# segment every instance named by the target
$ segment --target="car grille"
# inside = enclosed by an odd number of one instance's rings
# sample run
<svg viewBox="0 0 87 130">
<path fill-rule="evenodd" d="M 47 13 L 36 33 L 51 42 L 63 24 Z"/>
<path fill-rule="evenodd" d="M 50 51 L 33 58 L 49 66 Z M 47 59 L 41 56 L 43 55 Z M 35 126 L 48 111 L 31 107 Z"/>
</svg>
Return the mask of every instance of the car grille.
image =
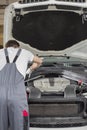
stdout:
<svg viewBox="0 0 87 130">
<path fill-rule="evenodd" d="M 75 100 L 71 101 L 67 99 L 66 101 L 62 100 L 59 101 L 57 98 L 54 102 L 53 98 L 52 100 L 48 99 L 50 100 L 43 99 L 42 101 L 41 99 L 35 100 L 37 99 L 33 100 L 29 99 L 30 100 L 29 103 L 30 119 L 30 125 L 34 127 L 38 126 L 39 127 L 70 127 L 68 126 L 72 127 L 77 126 L 87 125 L 87 118 L 84 118 L 84 101 L 79 100 Z"/>
<path fill-rule="evenodd" d="M 68 103 L 70 104 L 64 103 L 38 103 L 40 104 L 36 103 L 34 104 L 30 104 L 30 112 L 32 116 L 39 117 L 66 117 L 70 116 L 68 117 L 76 116 L 82 113 L 83 111 L 83 105 L 84 107 L 83 103 Z"/>
</svg>

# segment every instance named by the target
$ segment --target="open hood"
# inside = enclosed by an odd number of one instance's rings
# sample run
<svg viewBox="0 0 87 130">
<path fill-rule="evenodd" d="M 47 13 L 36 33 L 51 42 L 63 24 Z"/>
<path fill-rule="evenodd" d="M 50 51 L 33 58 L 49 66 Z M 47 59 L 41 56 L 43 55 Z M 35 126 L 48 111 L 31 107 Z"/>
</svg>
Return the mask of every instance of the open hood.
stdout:
<svg viewBox="0 0 87 130">
<path fill-rule="evenodd" d="M 28 8 L 22 10 L 23 13 L 19 13 L 19 15 L 16 15 L 18 10 L 20 12 L 20 9 L 16 10 L 14 15 L 12 15 L 12 22 L 11 33 L 11 37 L 19 41 L 23 47 L 30 50 L 34 53 L 40 55 L 58 55 L 62 54 L 63 55 L 68 54 L 66 55 L 74 56 L 82 58 L 87 58 L 87 28 L 87 22 L 83 20 L 83 14 L 78 13 L 73 11 L 59 10 L 58 11 L 56 7 L 56 10 L 53 9 L 49 10 L 47 6 L 45 7 L 48 9 L 40 10 L 36 11 L 36 10 L 29 11 Z M 9 26 L 11 25 L 10 23 Z"/>
</svg>

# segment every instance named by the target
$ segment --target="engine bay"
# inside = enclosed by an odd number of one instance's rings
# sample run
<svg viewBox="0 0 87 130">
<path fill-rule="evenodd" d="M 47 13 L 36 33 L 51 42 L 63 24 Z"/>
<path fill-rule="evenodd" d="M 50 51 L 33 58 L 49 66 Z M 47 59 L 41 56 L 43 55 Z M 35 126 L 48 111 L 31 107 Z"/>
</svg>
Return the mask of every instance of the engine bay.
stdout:
<svg viewBox="0 0 87 130">
<path fill-rule="evenodd" d="M 76 64 L 76 61 L 75 63 L 71 62 L 53 63 L 54 62 L 50 63 L 46 63 L 46 62 L 41 66 L 39 68 L 32 72 L 31 76 L 25 81 L 27 81 L 26 84 L 27 84 L 26 86 L 30 89 L 34 89 L 40 93 L 50 93 L 48 94 L 53 93 L 57 94 L 60 93 L 64 93 L 66 90 L 66 88 L 71 87 L 69 88 L 74 90 L 69 90 L 75 92 L 74 94 L 78 94 L 82 93 L 87 92 L 87 71 L 86 71 L 87 69 L 85 64 L 87 63 L 78 63 L 78 60 Z"/>
</svg>

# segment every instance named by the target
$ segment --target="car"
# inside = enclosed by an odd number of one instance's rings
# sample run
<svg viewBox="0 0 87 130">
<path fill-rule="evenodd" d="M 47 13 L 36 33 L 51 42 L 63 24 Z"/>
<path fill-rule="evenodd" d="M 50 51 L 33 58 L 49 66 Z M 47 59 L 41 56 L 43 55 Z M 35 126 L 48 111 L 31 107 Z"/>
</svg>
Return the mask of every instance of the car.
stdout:
<svg viewBox="0 0 87 130">
<path fill-rule="evenodd" d="M 43 62 L 41 66 L 31 73 L 30 78 L 27 74 L 25 78 L 25 83 L 28 102 L 29 106 L 30 118 L 30 130 L 60 130 L 83 130 L 87 129 L 87 1 L 85 0 L 21 0 L 11 4 L 5 9 L 4 20 L 4 33 L 3 37 L 4 43 L 3 41 L 4 46 L 9 39 L 15 39 L 20 42 L 21 46 L 25 49 L 29 50 L 43 59 Z"/>
</svg>

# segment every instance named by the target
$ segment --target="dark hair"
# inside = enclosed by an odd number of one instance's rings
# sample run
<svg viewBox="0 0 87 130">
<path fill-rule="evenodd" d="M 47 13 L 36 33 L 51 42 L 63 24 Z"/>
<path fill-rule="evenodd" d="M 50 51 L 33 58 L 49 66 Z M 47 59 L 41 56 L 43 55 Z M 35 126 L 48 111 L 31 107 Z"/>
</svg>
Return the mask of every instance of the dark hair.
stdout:
<svg viewBox="0 0 87 130">
<path fill-rule="evenodd" d="M 5 47 L 7 48 L 8 47 L 15 47 L 15 48 L 20 46 L 20 44 L 15 40 L 10 40 L 6 43 Z"/>
</svg>

